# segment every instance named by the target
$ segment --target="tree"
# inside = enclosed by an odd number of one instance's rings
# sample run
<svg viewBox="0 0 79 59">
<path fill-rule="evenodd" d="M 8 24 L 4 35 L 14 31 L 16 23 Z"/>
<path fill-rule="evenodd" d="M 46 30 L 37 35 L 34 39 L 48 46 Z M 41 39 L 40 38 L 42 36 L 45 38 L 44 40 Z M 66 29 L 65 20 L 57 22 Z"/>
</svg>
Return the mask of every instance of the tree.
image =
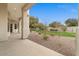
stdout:
<svg viewBox="0 0 79 59">
<path fill-rule="evenodd" d="M 65 25 L 61 25 L 60 27 L 63 31 L 67 31 L 65 30 L 67 29 Z"/>
<path fill-rule="evenodd" d="M 36 24 L 38 24 L 38 20 L 39 22 L 38 18 L 36 18 L 32 16 L 30 16 L 30 28 L 35 28 Z"/>
<path fill-rule="evenodd" d="M 55 22 L 57 21 L 53 22 L 50 24 L 48 25 L 51 27 L 55 28 L 59 28 L 63 31 L 66 31 L 66 26 L 65 26 L 59 22 Z"/>
<path fill-rule="evenodd" d="M 39 29 L 40 30 L 44 30 L 45 29 L 45 25 L 41 23 L 39 23 L 39 19 L 32 16 L 30 16 L 30 30 L 35 30 Z"/>
<path fill-rule="evenodd" d="M 41 30 L 45 30 L 46 29 L 46 25 L 42 24 L 43 23 L 38 23 L 38 28 Z"/>
<path fill-rule="evenodd" d="M 65 21 L 66 26 L 70 26 L 68 27 L 73 26 L 78 26 L 78 20 L 76 19 L 72 19 L 70 18 Z"/>
<path fill-rule="evenodd" d="M 52 22 L 51 24 L 48 25 L 51 27 L 57 28 L 61 26 L 61 23 L 54 21 L 56 22 Z"/>
</svg>

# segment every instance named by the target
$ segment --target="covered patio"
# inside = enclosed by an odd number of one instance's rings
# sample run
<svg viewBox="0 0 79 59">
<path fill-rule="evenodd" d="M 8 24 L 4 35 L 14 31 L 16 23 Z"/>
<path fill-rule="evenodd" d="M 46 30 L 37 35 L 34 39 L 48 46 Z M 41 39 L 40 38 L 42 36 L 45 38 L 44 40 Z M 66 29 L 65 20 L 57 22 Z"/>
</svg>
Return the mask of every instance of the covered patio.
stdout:
<svg viewBox="0 0 79 59">
<path fill-rule="evenodd" d="M 14 35 L 16 34 L 11 34 L 11 35 L 7 41 L 0 41 L 0 55 L 3 56 L 62 56 L 62 54 L 60 54 L 54 51 L 47 48 L 36 43 L 27 39 L 24 40 L 20 39 L 20 38 L 19 34 Z"/>
<path fill-rule="evenodd" d="M 20 56 L 18 55 L 24 56 L 28 56 L 26 55 L 30 56 L 33 55 L 31 56 L 35 55 L 36 57 L 36 55 L 41 56 L 39 55 L 44 56 L 42 55 L 47 56 L 45 55 L 52 56 L 62 56 L 62 54 L 60 54 L 43 46 L 40 45 L 29 40 L 28 39 L 29 33 L 30 35 L 29 22 L 29 9 L 32 7 L 33 3 L 15 3 L 11 4 L 5 3 L 6 4 L 2 3 L 0 5 L 0 55 L 4 55 L 2 56 L 6 55 L 6 56 L 10 55 L 15 56 L 15 55 L 18 56 L 16 55 Z M 76 44 L 77 48 L 76 47 L 77 51 L 76 55 L 79 55 L 79 35 L 78 37 L 79 33 L 79 29 L 78 28 L 77 37 L 77 42 L 76 40 L 77 46 Z"/>
<path fill-rule="evenodd" d="M 7 56 L 16 56 L 14 55 L 19 56 L 19 55 L 22 56 L 29 56 L 33 55 L 31 56 L 36 55 L 49 55 L 49 56 L 53 55 L 51 56 L 56 55 L 62 55 L 58 53 L 47 48 L 33 42 L 29 40 L 28 40 L 27 36 L 28 37 L 30 32 L 29 25 L 29 7 L 30 9 L 33 4 L 31 3 L 11 3 L 13 4 L 4 3 L 6 4 L 2 3 L 0 5 L 0 55 Z"/>
</svg>

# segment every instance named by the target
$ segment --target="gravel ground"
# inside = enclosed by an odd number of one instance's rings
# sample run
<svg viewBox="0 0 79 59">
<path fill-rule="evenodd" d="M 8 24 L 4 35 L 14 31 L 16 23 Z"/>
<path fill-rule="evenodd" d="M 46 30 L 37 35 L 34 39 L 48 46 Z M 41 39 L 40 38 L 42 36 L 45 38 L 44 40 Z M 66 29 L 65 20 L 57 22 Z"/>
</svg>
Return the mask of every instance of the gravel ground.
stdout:
<svg viewBox="0 0 79 59">
<path fill-rule="evenodd" d="M 41 37 L 43 36 L 38 34 L 39 33 L 32 32 L 29 36 L 29 38 L 28 36 L 29 40 L 31 40 L 46 47 L 52 50 L 54 50 L 64 55 L 71 56 L 75 55 L 75 38 L 71 37 L 65 37 L 59 36 L 61 37 L 57 36 L 49 36 L 47 40 L 45 40 Z"/>
</svg>

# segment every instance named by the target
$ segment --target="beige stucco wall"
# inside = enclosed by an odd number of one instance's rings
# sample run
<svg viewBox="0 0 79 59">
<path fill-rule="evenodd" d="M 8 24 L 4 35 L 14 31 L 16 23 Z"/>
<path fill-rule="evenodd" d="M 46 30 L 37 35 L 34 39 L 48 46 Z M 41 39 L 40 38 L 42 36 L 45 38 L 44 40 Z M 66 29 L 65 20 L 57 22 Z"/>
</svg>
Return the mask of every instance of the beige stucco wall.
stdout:
<svg viewBox="0 0 79 59">
<path fill-rule="evenodd" d="M 7 4 L 0 4 L 0 41 L 3 41 L 8 39 L 8 34 L 7 36 L 8 32 L 7 28 L 8 20 L 8 15 Z"/>
</svg>

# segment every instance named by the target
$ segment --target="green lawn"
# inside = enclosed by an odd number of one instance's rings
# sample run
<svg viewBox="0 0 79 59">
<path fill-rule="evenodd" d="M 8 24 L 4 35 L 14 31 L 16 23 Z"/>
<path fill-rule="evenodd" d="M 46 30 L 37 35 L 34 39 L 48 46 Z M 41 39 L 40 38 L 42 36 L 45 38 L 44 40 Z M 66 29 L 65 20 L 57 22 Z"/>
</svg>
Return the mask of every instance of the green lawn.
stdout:
<svg viewBox="0 0 79 59">
<path fill-rule="evenodd" d="M 75 33 L 65 32 L 47 32 L 48 34 L 53 35 L 64 36 L 71 37 L 75 37 L 76 34 Z"/>
<path fill-rule="evenodd" d="M 47 31 L 36 31 L 36 32 L 49 35 L 53 36 L 54 35 L 62 36 L 71 37 L 75 37 L 76 35 L 76 33 L 68 32 L 57 32 L 49 31 L 51 32 Z"/>
</svg>

